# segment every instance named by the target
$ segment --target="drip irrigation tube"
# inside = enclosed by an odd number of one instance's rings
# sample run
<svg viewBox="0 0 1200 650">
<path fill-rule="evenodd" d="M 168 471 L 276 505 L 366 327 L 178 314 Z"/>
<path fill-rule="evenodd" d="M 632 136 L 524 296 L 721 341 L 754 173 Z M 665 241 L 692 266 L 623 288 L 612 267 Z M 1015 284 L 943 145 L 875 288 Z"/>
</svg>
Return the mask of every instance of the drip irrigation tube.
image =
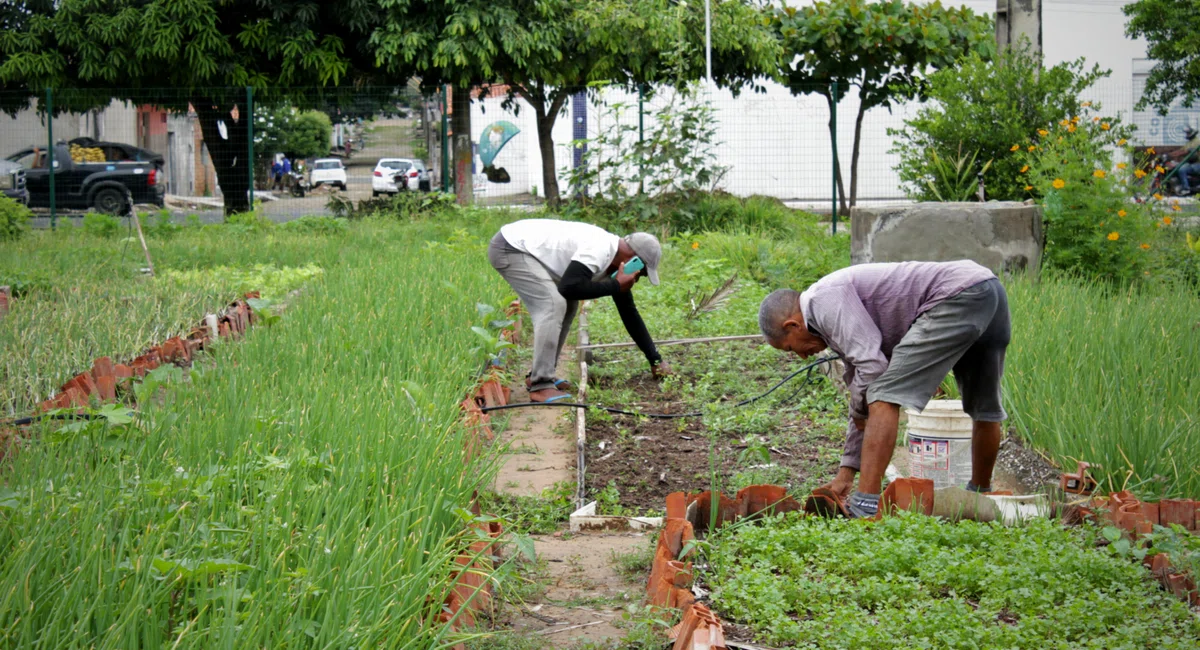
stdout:
<svg viewBox="0 0 1200 650">
<path fill-rule="evenodd" d="M 600 410 L 615 414 L 626 415 L 668 420 L 704 416 L 702 411 L 674 414 L 638 412 L 595 404 L 559 401 L 560 402 L 530 402 L 510 404 L 481 408 L 481 412 L 488 412 L 530 407 L 555 407 L 582 408 Z M 740 408 L 758 401 L 766 397 L 802 373 L 808 373 L 798 390 L 811 381 L 811 372 L 819 365 L 831 362 L 841 357 L 834 355 L 821 358 L 808 364 L 792 373 L 766 391 L 760 394 L 733 404 L 728 408 Z"/>
</svg>

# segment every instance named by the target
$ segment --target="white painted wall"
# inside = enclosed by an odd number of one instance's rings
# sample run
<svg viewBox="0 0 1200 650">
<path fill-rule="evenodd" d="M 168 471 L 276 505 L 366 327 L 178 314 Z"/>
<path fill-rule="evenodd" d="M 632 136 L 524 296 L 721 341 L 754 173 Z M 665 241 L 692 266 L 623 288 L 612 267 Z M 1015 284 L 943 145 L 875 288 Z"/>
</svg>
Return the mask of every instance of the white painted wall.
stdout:
<svg viewBox="0 0 1200 650">
<path fill-rule="evenodd" d="M 785 199 L 820 203 L 832 197 L 831 145 L 827 127 L 829 116 L 824 98 L 814 95 L 795 97 L 780 85 L 769 84 L 765 94 L 744 93 L 735 99 L 726 91 L 714 91 L 712 99 L 718 121 L 721 164 L 730 168 L 720 188 L 738 195 L 763 194 Z M 1120 10 L 1127 0 L 1043 0 L 1043 49 L 1048 65 L 1084 57 L 1089 67 L 1094 63 L 1112 71 L 1112 76 L 1098 84 L 1086 98 L 1101 103 L 1106 114 L 1120 114 L 1127 122 L 1137 118 L 1145 144 L 1168 144 L 1173 132 L 1182 132 L 1179 114 L 1152 127 L 1156 115 L 1133 115 L 1133 106 L 1140 93 L 1134 77 L 1136 63 L 1145 57 L 1146 43 L 1124 37 L 1125 17 Z M 509 171 L 513 182 L 504 186 L 487 182 L 478 175 L 479 194 L 496 197 L 534 192 L 541 184 L 540 157 L 532 111 L 524 104 L 519 112 L 503 111 L 499 97 L 473 104 L 472 124 L 476 142 L 485 125 L 503 118 L 517 125 L 523 132 L 511 141 L 495 162 Z M 864 200 L 900 198 L 899 181 L 893 169 L 899 157 L 888 153 L 894 143 L 886 130 L 898 127 L 920 107 L 913 103 L 891 109 L 874 109 L 864 119 L 859 169 L 859 198 Z M 849 97 L 838 106 L 838 156 L 848 184 L 857 98 Z M 593 137 L 616 117 L 611 105 L 622 102 L 636 107 L 636 95 L 608 90 L 600 100 L 589 102 L 589 137 Z M 555 137 L 558 167 L 563 171 L 570 162 L 570 109 L 556 124 Z M 985 14 L 993 14 L 996 0 L 963 0 L 960 4 Z M 653 128 L 654 103 L 647 107 L 646 130 Z M 1200 110 L 1182 116 L 1200 126 Z M 636 124 L 636 110 L 629 110 L 624 117 Z M 814 0 L 792 0 L 789 4 L 802 7 Z M 560 187 L 566 192 L 565 173 L 560 173 Z"/>
</svg>

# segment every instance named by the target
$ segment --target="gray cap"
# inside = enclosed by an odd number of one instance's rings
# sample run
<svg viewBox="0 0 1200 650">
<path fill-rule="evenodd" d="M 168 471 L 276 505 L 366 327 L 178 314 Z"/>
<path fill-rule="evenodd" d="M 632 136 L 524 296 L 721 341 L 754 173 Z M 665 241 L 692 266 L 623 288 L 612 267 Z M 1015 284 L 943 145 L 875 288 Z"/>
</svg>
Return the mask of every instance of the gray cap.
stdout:
<svg viewBox="0 0 1200 650">
<path fill-rule="evenodd" d="M 652 285 L 659 285 L 658 268 L 662 254 L 661 245 L 655 236 L 644 232 L 638 232 L 629 235 L 624 238 L 626 242 L 638 257 L 642 260 L 646 267 L 648 277 Z"/>
</svg>

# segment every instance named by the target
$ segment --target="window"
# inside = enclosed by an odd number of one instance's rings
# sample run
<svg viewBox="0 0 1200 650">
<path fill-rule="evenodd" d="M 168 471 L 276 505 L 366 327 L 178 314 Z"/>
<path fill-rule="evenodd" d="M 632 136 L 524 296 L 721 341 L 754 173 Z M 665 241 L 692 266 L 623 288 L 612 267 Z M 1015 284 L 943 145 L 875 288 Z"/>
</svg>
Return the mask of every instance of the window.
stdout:
<svg viewBox="0 0 1200 650">
<path fill-rule="evenodd" d="M 319 161 L 314 164 L 314 169 L 321 170 L 329 170 L 342 169 L 341 161 Z"/>
<path fill-rule="evenodd" d="M 380 162 L 380 166 L 384 168 L 398 170 L 402 171 L 408 169 L 412 166 L 411 162 L 399 160 L 386 160 Z"/>
</svg>

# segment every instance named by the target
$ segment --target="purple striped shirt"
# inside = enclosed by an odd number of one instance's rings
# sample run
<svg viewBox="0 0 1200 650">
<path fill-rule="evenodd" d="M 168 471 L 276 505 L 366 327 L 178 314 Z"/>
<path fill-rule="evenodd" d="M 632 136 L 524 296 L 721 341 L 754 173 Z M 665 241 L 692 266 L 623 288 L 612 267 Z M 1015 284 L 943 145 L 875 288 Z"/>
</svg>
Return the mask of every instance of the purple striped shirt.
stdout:
<svg viewBox="0 0 1200 650">
<path fill-rule="evenodd" d="M 969 287 L 996 277 L 989 269 L 969 260 L 949 262 L 914 262 L 862 264 L 841 269 L 824 277 L 801 294 L 800 303 L 807 327 L 842 357 L 845 367 L 845 380 L 850 392 L 850 421 L 842 466 L 859 467 L 863 434 L 854 424 L 853 418 L 865 419 L 867 415 L 866 391 L 868 386 L 887 369 L 893 350 L 918 317 L 939 303 Z"/>
</svg>

